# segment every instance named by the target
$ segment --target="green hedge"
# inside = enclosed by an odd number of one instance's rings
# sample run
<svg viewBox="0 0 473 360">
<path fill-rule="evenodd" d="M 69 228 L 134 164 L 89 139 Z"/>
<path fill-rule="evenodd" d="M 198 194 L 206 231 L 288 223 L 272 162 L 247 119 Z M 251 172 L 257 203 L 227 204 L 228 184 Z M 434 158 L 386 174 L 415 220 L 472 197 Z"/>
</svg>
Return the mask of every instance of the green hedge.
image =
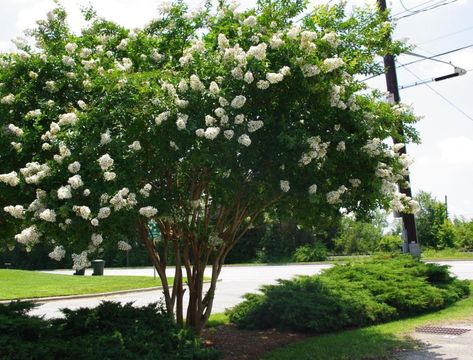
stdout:
<svg viewBox="0 0 473 360">
<path fill-rule="evenodd" d="M 425 264 L 409 256 L 389 257 L 342 265 L 337 265 L 317 276 L 303 276 L 288 280 L 279 280 L 279 284 L 261 287 L 262 294 L 246 294 L 245 300 L 229 312 L 230 320 L 241 328 L 260 329 L 276 327 L 306 332 L 324 333 L 346 328 L 358 327 L 393 320 L 443 308 L 457 301 L 469 293 L 468 282 L 458 280 L 450 275 L 447 267 L 434 264 Z"/>
<path fill-rule="evenodd" d="M 186 360 L 211 360 L 219 358 L 219 354 L 212 348 L 205 348 L 200 341 L 190 330 L 178 328 L 170 317 L 157 305 L 153 304 L 140 308 L 133 307 L 131 303 L 123 305 L 112 302 L 104 302 L 92 309 L 84 308 L 75 310 L 63 309 L 64 318 L 48 320 L 39 317 L 26 315 L 35 305 L 27 302 L 14 302 L 7 305 L 0 305 L 0 359 L 11 360 L 16 359 L 43 360 L 56 359 L 93 360 L 118 359 L 122 360 L 135 359 Z"/>
</svg>

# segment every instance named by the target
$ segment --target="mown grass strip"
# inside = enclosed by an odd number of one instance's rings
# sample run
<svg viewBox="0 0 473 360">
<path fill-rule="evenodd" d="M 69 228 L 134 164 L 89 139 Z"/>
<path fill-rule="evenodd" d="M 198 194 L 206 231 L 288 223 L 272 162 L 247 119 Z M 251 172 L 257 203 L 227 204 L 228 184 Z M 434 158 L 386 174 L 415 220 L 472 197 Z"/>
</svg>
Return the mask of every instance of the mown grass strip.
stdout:
<svg viewBox="0 0 473 360">
<path fill-rule="evenodd" d="M 52 274 L 32 271 L 18 270 L 0 270 L 0 300 L 6 300 L 60 296 L 91 294 L 143 288 L 147 288 L 161 286 L 161 281 L 157 278 L 142 276 L 79 276 Z M 172 283 L 172 277 L 168 280 Z"/>
</svg>

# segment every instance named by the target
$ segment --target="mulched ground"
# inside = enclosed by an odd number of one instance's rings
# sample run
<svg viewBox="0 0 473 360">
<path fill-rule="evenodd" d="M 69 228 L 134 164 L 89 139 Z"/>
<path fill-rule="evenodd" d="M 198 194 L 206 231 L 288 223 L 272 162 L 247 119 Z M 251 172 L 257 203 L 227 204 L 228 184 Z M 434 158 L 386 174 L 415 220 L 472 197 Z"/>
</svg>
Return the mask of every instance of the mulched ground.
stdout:
<svg viewBox="0 0 473 360">
<path fill-rule="evenodd" d="M 223 360 L 254 360 L 258 359 L 265 354 L 279 347 L 306 339 L 309 335 L 299 333 L 279 331 L 275 329 L 258 331 L 246 330 L 238 330 L 235 326 L 230 324 L 213 328 L 205 329 L 202 334 L 202 338 L 205 344 L 216 348 L 223 353 Z"/>
</svg>

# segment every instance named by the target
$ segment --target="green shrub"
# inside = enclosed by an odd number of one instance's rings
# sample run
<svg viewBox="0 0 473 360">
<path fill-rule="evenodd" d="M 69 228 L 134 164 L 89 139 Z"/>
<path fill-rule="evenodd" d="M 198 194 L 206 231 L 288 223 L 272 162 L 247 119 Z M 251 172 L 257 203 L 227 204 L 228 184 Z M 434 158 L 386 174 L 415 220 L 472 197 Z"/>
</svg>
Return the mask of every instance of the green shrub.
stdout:
<svg viewBox="0 0 473 360">
<path fill-rule="evenodd" d="M 377 251 L 384 252 L 388 252 L 399 253 L 402 247 L 402 245 L 403 241 L 400 236 L 396 235 L 384 235 L 380 240 L 377 247 Z"/>
<path fill-rule="evenodd" d="M 317 241 L 312 245 L 305 245 L 298 247 L 295 251 L 293 255 L 293 261 L 298 262 L 304 262 L 325 261 L 328 256 L 328 252 L 326 246 L 322 243 Z"/>
<path fill-rule="evenodd" d="M 197 337 L 188 329 L 180 329 L 169 315 L 164 312 L 162 308 L 154 304 L 139 308 L 133 307 L 131 303 L 123 305 L 112 302 L 104 302 L 95 308 L 83 308 L 75 310 L 63 309 L 64 318 L 48 320 L 26 314 L 34 306 L 30 303 L 14 303 L 0 306 L 0 359 L 82 359 L 86 360 L 99 359 L 120 359 L 205 360 L 218 359 L 218 354 L 213 348 L 205 348 Z"/>
<path fill-rule="evenodd" d="M 230 320 L 241 328 L 255 329 L 276 327 L 302 331 L 319 333 L 383 322 L 443 308 L 467 295 L 470 291 L 467 282 L 457 280 L 449 274 L 447 267 L 434 264 L 427 264 L 420 262 L 409 256 L 401 256 L 393 258 L 388 257 L 343 265 L 337 265 L 319 275 L 298 277 L 291 280 L 280 280 L 278 285 L 263 286 L 261 294 L 247 294 L 243 302 L 229 312 Z"/>
</svg>

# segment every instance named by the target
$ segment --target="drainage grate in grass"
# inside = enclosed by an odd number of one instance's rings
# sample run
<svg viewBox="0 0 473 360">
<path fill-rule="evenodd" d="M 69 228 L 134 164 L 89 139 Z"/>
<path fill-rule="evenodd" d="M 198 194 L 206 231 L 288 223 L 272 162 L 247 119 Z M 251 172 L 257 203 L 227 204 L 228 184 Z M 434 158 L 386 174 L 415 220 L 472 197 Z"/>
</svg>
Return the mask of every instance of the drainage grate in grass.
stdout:
<svg viewBox="0 0 473 360">
<path fill-rule="evenodd" d="M 425 326 L 423 327 L 417 327 L 416 330 L 418 332 L 435 334 L 450 335 L 461 335 L 469 331 L 470 331 L 470 329 L 458 328 L 438 327 L 430 326 Z"/>
</svg>

